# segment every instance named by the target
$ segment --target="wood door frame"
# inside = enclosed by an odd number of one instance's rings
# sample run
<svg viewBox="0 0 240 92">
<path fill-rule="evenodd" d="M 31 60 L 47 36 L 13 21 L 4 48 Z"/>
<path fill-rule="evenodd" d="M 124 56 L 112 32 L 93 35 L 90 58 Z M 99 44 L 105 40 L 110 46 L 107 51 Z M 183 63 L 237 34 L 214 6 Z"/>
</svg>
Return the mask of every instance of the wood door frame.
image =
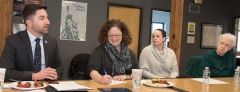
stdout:
<svg viewBox="0 0 240 92">
<path fill-rule="evenodd" d="M 236 37 L 236 45 L 234 49 L 233 50 L 234 54 L 234 58 L 236 62 L 236 55 L 237 57 L 240 53 L 240 52 L 237 51 L 238 41 L 239 40 L 240 40 L 239 38 L 238 40 L 238 36 L 240 36 L 240 34 L 235 34 L 239 32 L 236 32 L 235 28 L 236 24 L 235 26 L 235 21 L 238 17 L 240 20 L 240 16 L 235 16 L 234 18 L 233 16 L 232 23 L 232 31 L 234 32 L 232 32 Z"/>
<path fill-rule="evenodd" d="M 149 36 L 149 46 L 151 43 L 150 39 L 151 41 L 151 36 L 152 32 L 151 34 L 152 26 L 152 22 L 153 24 L 152 18 L 153 14 L 152 16 L 153 12 L 153 10 L 163 11 L 166 12 L 170 12 L 171 15 L 171 10 L 163 9 L 155 8 L 151 8 L 151 12 L 150 16 L 151 20 L 150 27 L 149 31 L 150 29 Z M 170 23 L 169 26 L 169 38 L 170 36 L 170 30 L 171 32 L 170 27 Z M 170 18 L 171 20 L 171 16 L 170 14 Z M 169 22 L 171 22 L 170 19 Z M 164 31 L 166 31 L 165 29 Z"/>
<path fill-rule="evenodd" d="M 14 1 L 12 0 L 2 0 L 0 1 L 1 5 L 0 3 L 1 7 L 0 5 L 1 9 L 0 7 L 1 12 L 0 15 L 1 13 L 0 17 L 1 21 L 0 25 L 1 23 L 0 28 L 1 29 L 0 32 L 1 33 L 0 36 L 1 36 L 0 39 L 1 37 L 0 42 L 0 57 L 1 59 L 3 48 L 4 50 L 5 42 L 6 37 L 12 34 L 12 30 L 13 14 L 13 5 Z"/>
<path fill-rule="evenodd" d="M 171 25 L 170 28 L 170 33 L 169 44 L 168 44 L 171 49 L 175 52 L 177 60 L 178 66 L 178 67 L 180 66 L 181 46 L 182 39 L 182 35 L 183 29 L 182 31 L 183 26 L 183 22 L 184 6 L 184 0 L 172 0 L 171 4 L 170 25 Z"/>
<path fill-rule="evenodd" d="M 140 9 L 140 19 L 139 28 L 139 32 L 138 39 L 139 37 L 138 42 L 138 48 L 137 59 L 139 59 L 141 51 L 140 45 L 141 45 L 142 38 L 139 36 L 142 35 L 142 21 L 143 19 L 142 14 L 143 16 L 142 7 L 140 6 L 130 5 L 126 4 L 122 4 L 118 3 L 108 2 L 107 9 L 107 15 L 106 19 L 110 18 L 109 17 L 109 7 L 112 6 L 117 6 L 131 8 L 135 8 Z"/>
</svg>

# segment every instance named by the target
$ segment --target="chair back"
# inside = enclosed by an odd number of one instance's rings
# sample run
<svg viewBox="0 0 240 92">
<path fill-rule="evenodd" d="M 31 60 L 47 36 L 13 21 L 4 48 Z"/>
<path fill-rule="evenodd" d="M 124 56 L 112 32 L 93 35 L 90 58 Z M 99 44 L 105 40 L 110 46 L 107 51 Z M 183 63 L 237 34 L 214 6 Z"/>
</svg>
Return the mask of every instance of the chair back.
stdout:
<svg viewBox="0 0 240 92">
<path fill-rule="evenodd" d="M 87 67 L 90 56 L 90 54 L 79 54 L 75 56 L 72 60 L 70 65 L 69 76 L 70 78 L 78 80 L 81 79 L 85 80 L 86 79 L 90 79 L 90 78 L 87 74 Z"/>
<path fill-rule="evenodd" d="M 186 66 L 185 76 L 191 77 L 195 77 L 198 70 L 200 66 L 202 61 L 202 57 L 200 56 L 192 56 L 188 59 L 187 68 Z"/>
</svg>

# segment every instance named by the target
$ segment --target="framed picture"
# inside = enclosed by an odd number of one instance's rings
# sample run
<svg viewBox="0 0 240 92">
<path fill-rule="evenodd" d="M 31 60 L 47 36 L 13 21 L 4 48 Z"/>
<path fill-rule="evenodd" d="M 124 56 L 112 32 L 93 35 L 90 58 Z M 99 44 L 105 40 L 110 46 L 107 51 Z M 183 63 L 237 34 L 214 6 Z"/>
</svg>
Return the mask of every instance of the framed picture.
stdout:
<svg viewBox="0 0 240 92">
<path fill-rule="evenodd" d="M 44 4 L 45 2 L 45 0 L 14 0 L 13 11 L 13 15 L 16 16 L 21 16 L 22 15 L 22 11 L 23 11 L 25 5 L 28 4 Z"/>
<path fill-rule="evenodd" d="M 194 44 L 195 42 L 195 36 L 191 35 L 188 35 L 187 38 L 187 44 Z"/>
<path fill-rule="evenodd" d="M 14 34 L 21 31 L 25 31 L 26 29 L 26 27 L 24 23 L 13 23 L 13 29 L 12 27 L 13 34 Z"/>
<path fill-rule="evenodd" d="M 195 27 L 196 23 L 192 22 L 188 22 L 188 29 L 187 34 L 191 34 L 194 35 L 195 33 Z"/>
<path fill-rule="evenodd" d="M 202 23 L 202 27 L 201 40 L 201 48 L 216 48 L 217 46 L 219 36 L 222 34 L 223 29 L 223 25 L 216 24 L 206 23 Z"/>
<path fill-rule="evenodd" d="M 202 0 L 194 0 L 194 4 L 202 4 Z"/>
</svg>

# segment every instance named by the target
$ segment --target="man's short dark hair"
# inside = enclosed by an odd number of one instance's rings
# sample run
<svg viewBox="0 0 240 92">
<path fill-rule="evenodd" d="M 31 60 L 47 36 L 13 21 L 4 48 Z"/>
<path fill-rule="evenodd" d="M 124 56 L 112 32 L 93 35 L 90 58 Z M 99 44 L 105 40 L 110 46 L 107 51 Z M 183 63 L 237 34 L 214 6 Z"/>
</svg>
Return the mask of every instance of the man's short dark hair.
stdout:
<svg viewBox="0 0 240 92">
<path fill-rule="evenodd" d="M 35 15 L 37 10 L 41 9 L 45 9 L 46 11 L 47 7 L 47 6 L 43 4 L 29 4 L 25 5 L 24 9 L 22 13 L 22 14 L 24 21 L 24 22 L 28 19 L 29 19 L 30 16 Z"/>
</svg>

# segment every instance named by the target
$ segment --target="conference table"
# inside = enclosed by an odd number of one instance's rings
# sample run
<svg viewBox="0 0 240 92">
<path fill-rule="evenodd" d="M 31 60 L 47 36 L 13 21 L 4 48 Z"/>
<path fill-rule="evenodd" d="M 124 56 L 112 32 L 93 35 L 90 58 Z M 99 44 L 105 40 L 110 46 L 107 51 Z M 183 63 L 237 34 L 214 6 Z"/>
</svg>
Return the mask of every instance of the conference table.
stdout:
<svg viewBox="0 0 240 92">
<path fill-rule="evenodd" d="M 166 81 L 174 83 L 174 87 L 191 92 L 240 92 L 239 83 L 240 85 L 239 81 L 238 83 L 234 82 L 234 81 L 233 77 L 229 77 L 227 78 L 212 78 L 214 79 L 222 81 L 227 82 L 227 84 L 209 84 L 209 86 L 207 86 L 203 84 L 200 82 L 193 80 L 190 78 L 184 78 L 166 79 L 162 79 L 164 80 L 168 80 Z M 132 81 L 130 80 L 125 80 L 126 83 L 114 85 L 107 85 L 101 84 L 97 82 L 90 80 L 60 80 L 63 81 L 73 81 L 79 84 L 93 88 L 92 90 L 88 90 L 88 92 L 99 92 L 98 88 L 126 88 L 130 89 L 134 92 L 175 92 L 177 91 L 170 88 L 160 88 L 147 86 L 143 84 L 141 84 L 140 88 L 137 89 L 132 87 Z M 4 87 L 3 92 L 22 92 L 20 91 L 15 89 L 9 88 L 5 88 Z M 5 84 L 9 84 L 11 82 L 5 82 Z M 43 89 L 41 90 L 45 91 L 47 90 Z M 46 83 L 47 85 L 47 82 Z"/>
</svg>

